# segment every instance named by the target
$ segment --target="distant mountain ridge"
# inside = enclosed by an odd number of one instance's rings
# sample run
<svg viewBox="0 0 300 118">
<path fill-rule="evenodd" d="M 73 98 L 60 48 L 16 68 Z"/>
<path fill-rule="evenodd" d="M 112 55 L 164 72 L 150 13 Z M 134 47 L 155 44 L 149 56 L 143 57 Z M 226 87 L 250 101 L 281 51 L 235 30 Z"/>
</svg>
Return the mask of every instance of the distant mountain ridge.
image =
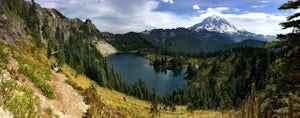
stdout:
<svg viewBox="0 0 300 118">
<path fill-rule="evenodd" d="M 172 50 L 186 52 L 190 53 L 202 51 L 214 51 L 234 48 L 239 47 L 262 47 L 265 43 L 265 41 L 274 40 L 276 36 L 268 36 L 257 34 L 242 30 L 238 30 L 235 26 L 229 23 L 226 19 L 219 16 L 213 15 L 213 16 L 205 18 L 203 21 L 188 28 L 164 29 L 155 29 L 148 31 L 143 32 L 143 34 L 148 35 L 162 45 Z"/>
<path fill-rule="evenodd" d="M 198 32 L 194 32 L 188 29 L 184 28 L 178 28 L 174 29 L 156 29 L 144 34 L 147 34 L 161 44 L 173 50 L 185 52 L 189 52 L 210 51 L 214 51 L 229 48 L 229 46 L 235 43 L 229 37 L 225 35 L 220 33 L 203 30 L 201 30 Z"/>
</svg>

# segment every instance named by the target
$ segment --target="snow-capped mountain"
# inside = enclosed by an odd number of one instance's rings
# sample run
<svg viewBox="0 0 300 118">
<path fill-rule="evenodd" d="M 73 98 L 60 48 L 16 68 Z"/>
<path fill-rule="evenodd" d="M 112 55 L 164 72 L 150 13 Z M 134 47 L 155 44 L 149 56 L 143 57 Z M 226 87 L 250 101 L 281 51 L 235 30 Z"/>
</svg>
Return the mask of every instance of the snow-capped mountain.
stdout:
<svg viewBox="0 0 300 118">
<path fill-rule="evenodd" d="M 252 33 L 245 30 L 239 30 L 225 19 L 219 16 L 215 15 L 214 15 L 204 19 L 201 23 L 196 24 L 188 29 L 189 29 L 192 31 L 198 32 L 202 30 L 213 31 L 219 33 L 224 34 L 228 36 L 235 42 L 240 42 L 248 39 L 252 39 L 264 41 L 268 41 L 275 40 L 276 38 L 275 36 L 265 35 Z"/>
<path fill-rule="evenodd" d="M 227 21 L 227 20 L 219 16 L 215 15 L 208 17 L 204 19 L 201 23 L 196 24 L 188 29 L 193 30 L 197 32 L 197 31 L 205 29 L 205 30 L 209 31 L 213 31 L 221 33 L 234 33 L 238 32 L 238 29 Z"/>
</svg>

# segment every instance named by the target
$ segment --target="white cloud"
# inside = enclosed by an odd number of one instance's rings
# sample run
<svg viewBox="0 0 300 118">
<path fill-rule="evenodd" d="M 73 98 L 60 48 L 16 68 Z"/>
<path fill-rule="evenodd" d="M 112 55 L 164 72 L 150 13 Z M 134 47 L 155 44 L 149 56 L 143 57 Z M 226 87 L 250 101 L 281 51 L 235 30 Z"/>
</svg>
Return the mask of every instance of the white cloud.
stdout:
<svg viewBox="0 0 300 118">
<path fill-rule="evenodd" d="M 200 10 L 200 8 L 198 4 L 194 4 L 196 5 L 193 5 L 193 9 L 198 10 Z"/>
<path fill-rule="evenodd" d="M 296 13 L 300 13 L 300 9 L 297 9 L 293 12 Z"/>
<path fill-rule="evenodd" d="M 258 2 L 265 3 L 269 3 L 271 1 L 267 0 L 262 0 Z"/>
<path fill-rule="evenodd" d="M 219 7 L 215 8 L 207 8 L 207 12 L 214 13 L 219 13 L 229 10 L 229 8 L 227 7 Z"/>
<path fill-rule="evenodd" d="M 241 9 L 237 8 L 232 9 L 236 12 L 241 12 Z"/>
<path fill-rule="evenodd" d="M 205 18 L 212 15 L 219 15 L 224 17 L 235 26 L 240 29 L 245 29 L 252 32 L 264 34 L 276 34 L 282 32 L 281 28 L 278 24 L 281 22 L 285 21 L 285 16 L 274 15 L 270 14 L 262 13 L 255 13 L 249 12 L 238 14 L 228 14 L 231 9 L 226 7 L 209 8 L 201 10 L 197 10 L 198 15 L 194 16 L 187 16 L 179 15 L 169 12 L 165 12 L 154 10 L 161 4 L 159 0 L 87 0 L 83 1 L 75 0 L 36 0 L 36 2 L 41 4 L 44 7 L 52 8 L 56 8 L 68 17 L 73 18 L 88 19 L 86 18 L 92 19 L 93 22 L 100 31 L 106 31 L 114 33 L 125 33 L 130 31 L 134 31 L 139 32 L 145 30 L 149 30 L 155 28 L 166 28 L 189 27 L 200 22 Z M 170 2 L 170 0 L 166 0 Z"/>
<path fill-rule="evenodd" d="M 45 8 L 47 4 L 54 3 L 53 7 L 60 11 L 68 17 L 73 18 L 88 19 L 86 18 L 92 19 L 93 22 L 100 31 L 108 31 L 114 33 L 125 33 L 131 31 L 135 31 L 139 32 L 147 29 L 148 30 L 155 28 L 175 28 L 186 22 L 188 22 L 188 18 L 184 16 L 179 16 L 171 12 L 167 12 L 155 11 L 155 9 L 159 6 L 160 2 L 159 0 L 87 0 L 83 1 L 75 0 L 36 0 L 36 2 L 42 4 Z M 163 0 L 171 4 L 175 2 L 172 0 Z"/>
<path fill-rule="evenodd" d="M 163 2 L 173 4 L 175 2 L 172 0 L 162 0 Z"/>
<path fill-rule="evenodd" d="M 266 6 L 264 5 L 253 5 L 250 7 L 255 8 L 262 8 Z"/>
</svg>

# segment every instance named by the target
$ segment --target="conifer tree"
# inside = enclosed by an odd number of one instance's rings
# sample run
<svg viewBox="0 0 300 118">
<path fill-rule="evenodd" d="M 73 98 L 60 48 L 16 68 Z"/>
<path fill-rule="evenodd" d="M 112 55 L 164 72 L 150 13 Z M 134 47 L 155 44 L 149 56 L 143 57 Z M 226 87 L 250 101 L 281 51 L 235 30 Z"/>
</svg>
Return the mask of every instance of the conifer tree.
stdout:
<svg viewBox="0 0 300 118">
<path fill-rule="evenodd" d="M 155 116 L 159 115 L 158 105 L 158 101 L 156 91 L 154 87 L 153 90 L 153 91 L 151 103 L 150 114 L 153 116 L 151 117 L 155 117 Z"/>
<path fill-rule="evenodd" d="M 284 55 L 283 56 L 282 58 L 277 61 L 280 73 L 280 78 L 282 78 L 287 84 L 291 84 L 292 86 L 291 87 L 293 88 L 286 88 L 287 90 L 291 90 L 295 89 L 295 86 L 300 84 L 300 33 L 300 20 L 299 18 L 300 14 L 299 12 L 291 15 L 287 17 L 287 21 L 279 24 L 284 28 L 282 29 L 292 29 L 292 32 L 285 34 L 280 34 L 277 36 L 280 41 L 280 46 Z M 300 0 L 296 0 L 298 1 L 289 1 L 278 8 L 280 10 L 296 9 L 300 8 Z"/>
</svg>

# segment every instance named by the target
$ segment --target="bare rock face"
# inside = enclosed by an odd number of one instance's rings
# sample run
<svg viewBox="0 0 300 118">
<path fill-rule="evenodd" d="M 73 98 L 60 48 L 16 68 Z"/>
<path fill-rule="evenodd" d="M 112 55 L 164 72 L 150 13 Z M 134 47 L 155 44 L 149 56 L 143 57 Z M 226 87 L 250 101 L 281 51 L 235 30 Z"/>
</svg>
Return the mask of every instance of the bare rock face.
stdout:
<svg viewBox="0 0 300 118">
<path fill-rule="evenodd" d="M 1 8 L 3 6 L 0 6 L 0 32 L 1 36 L 0 35 L 0 40 L 4 40 L 6 41 L 13 42 L 14 40 L 13 34 L 12 33 L 9 28 L 9 23 L 5 14 L 4 15 L 4 11 L 2 9 L 4 8 Z"/>
<path fill-rule="evenodd" d="M 12 79 L 10 73 L 9 74 L 8 70 L 4 69 L 6 70 L 2 70 L 0 76 L 0 81 L 5 80 L 11 80 Z"/>
<path fill-rule="evenodd" d="M 16 73 L 18 72 L 19 67 L 19 63 L 13 58 L 11 54 L 10 53 L 8 60 L 8 62 L 7 69 Z"/>
<path fill-rule="evenodd" d="M 13 118 L 13 116 L 8 110 L 4 109 L 1 107 L 0 108 L 0 118 Z"/>
<path fill-rule="evenodd" d="M 80 19 L 70 19 L 66 17 L 55 9 L 50 9 L 42 8 L 39 4 L 34 4 L 34 9 L 36 13 L 36 16 L 32 18 L 35 22 L 36 21 L 34 25 L 38 25 L 38 30 L 34 31 L 38 38 L 45 44 L 50 40 L 62 40 L 67 41 L 71 38 L 71 34 L 76 33 L 82 33 L 89 36 L 85 39 L 92 42 L 97 41 L 105 41 L 112 39 L 112 34 L 104 32 L 100 32 L 92 22 L 92 20 L 88 19 L 84 22 Z M 28 30 L 28 25 L 26 19 L 22 14 L 15 13 L 15 12 L 4 9 L 6 4 L 3 4 L 3 0 L 0 0 L 0 40 L 14 44 L 21 45 L 23 41 L 30 44 L 35 43 L 30 40 L 34 38 L 31 34 L 32 32 Z M 23 1 L 24 9 L 30 10 L 33 4 L 29 2 Z M 29 16 L 24 16 L 27 17 Z"/>
<path fill-rule="evenodd" d="M 96 31 L 97 29 L 93 23 L 92 24 L 92 20 L 88 19 L 86 19 L 85 24 L 86 25 L 88 30 L 89 30 L 90 33 L 92 33 L 92 30 Z"/>
</svg>

